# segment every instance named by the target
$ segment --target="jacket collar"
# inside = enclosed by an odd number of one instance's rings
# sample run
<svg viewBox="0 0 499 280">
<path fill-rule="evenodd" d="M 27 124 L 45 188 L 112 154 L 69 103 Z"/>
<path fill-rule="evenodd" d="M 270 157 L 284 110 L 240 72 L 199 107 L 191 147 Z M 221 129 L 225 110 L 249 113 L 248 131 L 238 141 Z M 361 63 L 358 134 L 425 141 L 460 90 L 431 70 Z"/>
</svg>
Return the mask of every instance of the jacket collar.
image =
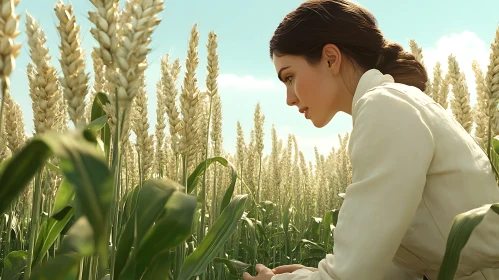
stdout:
<svg viewBox="0 0 499 280">
<path fill-rule="evenodd" d="M 391 75 L 382 73 L 376 69 L 370 69 L 363 74 L 360 79 L 358 84 L 353 98 L 352 107 L 352 116 L 355 114 L 357 101 L 367 92 L 371 89 L 375 87 L 380 86 L 385 83 L 392 83 L 395 81 Z"/>
</svg>

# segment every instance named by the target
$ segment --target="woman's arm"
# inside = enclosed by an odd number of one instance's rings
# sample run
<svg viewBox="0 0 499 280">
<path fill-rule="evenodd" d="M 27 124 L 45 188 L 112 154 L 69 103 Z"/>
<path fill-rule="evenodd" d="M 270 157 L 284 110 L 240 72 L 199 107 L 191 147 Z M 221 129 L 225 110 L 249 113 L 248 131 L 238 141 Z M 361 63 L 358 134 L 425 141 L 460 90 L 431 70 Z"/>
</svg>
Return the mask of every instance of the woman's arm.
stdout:
<svg viewBox="0 0 499 280">
<path fill-rule="evenodd" d="M 326 280 L 342 280 L 359 279 L 382 280 L 392 262 L 394 256 L 416 212 L 421 199 L 426 180 L 426 175 L 433 156 L 434 146 L 432 134 L 417 109 L 405 100 L 397 97 L 386 89 L 379 88 L 365 94 L 354 107 L 353 118 L 354 124 L 349 145 L 350 158 L 353 170 L 352 184 L 347 187 L 345 199 L 342 205 L 334 235 L 334 255 L 329 255 L 319 263 L 317 272 L 283 274 L 274 276 L 271 280 L 303 280 L 307 279 Z"/>
</svg>

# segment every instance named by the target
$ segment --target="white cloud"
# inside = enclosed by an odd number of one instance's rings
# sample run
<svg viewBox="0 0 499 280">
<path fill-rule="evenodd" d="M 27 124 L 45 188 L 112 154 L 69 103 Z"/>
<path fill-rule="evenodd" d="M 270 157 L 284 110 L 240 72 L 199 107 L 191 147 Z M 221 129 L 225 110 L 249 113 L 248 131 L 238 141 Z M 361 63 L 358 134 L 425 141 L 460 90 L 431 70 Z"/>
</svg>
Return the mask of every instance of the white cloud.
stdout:
<svg viewBox="0 0 499 280">
<path fill-rule="evenodd" d="M 272 92 L 282 92 L 284 89 L 283 85 L 275 79 L 264 79 L 256 78 L 250 75 L 240 76 L 232 74 L 221 74 L 218 79 L 219 87 L 224 88 L 232 89 L 232 90 L 236 89 L 243 92 L 257 92 L 261 91 Z"/>
<path fill-rule="evenodd" d="M 490 47 L 474 33 L 469 31 L 465 31 L 458 34 L 454 33 L 449 36 L 444 36 L 440 38 L 435 47 L 423 49 L 423 55 L 424 63 L 427 69 L 429 77 L 433 79 L 433 68 L 437 62 L 441 62 L 441 68 L 445 74 L 448 70 L 448 58 L 451 54 L 455 56 L 459 64 L 460 70 L 465 73 L 468 89 L 471 95 L 471 102 L 473 105 L 476 101 L 476 86 L 474 73 L 472 69 L 472 61 L 476 59 L 485 75 L 485 73 L 489 62 Z"/>
</svg>

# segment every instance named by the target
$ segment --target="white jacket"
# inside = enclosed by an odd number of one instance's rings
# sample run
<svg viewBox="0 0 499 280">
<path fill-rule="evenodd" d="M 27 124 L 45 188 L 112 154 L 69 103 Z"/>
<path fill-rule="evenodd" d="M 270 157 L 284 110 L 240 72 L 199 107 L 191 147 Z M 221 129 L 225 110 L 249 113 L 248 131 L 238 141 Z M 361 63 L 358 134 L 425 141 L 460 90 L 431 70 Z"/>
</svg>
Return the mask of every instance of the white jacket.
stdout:
<svg viewBox="0 0 499 280">
<path fill-rule="evenodd" d="M 445 251 L 446 242 L 454 217 L 459 214 L 481 206 L 488 210 L 487 204 L 499 202 L 499 190 L 488 158 L 472 137 L 453 117 L 431 98 L 417 88 L 393 82 L 392 76 L 383 74 L 374 68 L 362 75 L 355 93 L 352 106 L 353 129 L 351 134 L 348 150 L 352 166 L 352 184 L 346 188 L 346 194 L 334 233 L 334 255 L 329 254 L 320 262 L 316 273 L 303 269 L 294 272 L 274 276 L 271 280 L 365 280 L 420 279 L 425 275 L 432 280 L 436 280 Z M 499 279 L 499 216 L 490 210 L 483 221 L 475 230 L 462 252 L 455 279 L 466 280 Z"/>
</svg>

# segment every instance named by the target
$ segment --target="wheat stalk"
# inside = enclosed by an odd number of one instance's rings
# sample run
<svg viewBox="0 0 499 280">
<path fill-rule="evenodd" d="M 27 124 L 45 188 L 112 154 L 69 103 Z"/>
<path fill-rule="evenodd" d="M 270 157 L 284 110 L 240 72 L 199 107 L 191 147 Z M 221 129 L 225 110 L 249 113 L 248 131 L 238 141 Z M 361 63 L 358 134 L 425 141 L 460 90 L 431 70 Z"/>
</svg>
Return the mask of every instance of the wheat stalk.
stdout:
<svg viewBox="0 0 499 280">
<path fill-rule="evenodd" d="M 180 97 L 180 108 L 182 115 L 182 132 L 179 147 L 179 151 L 185 158 L 190 158 L 192 149 L 192 147 L 196 145 L 195 140 L 198 134 L 197 127 L 197 116 L 196 112 L 199 107 L 198 104 L 199 96 L 199 91 L 196 85 L 197 81 L 195 76 L 197 67 L 199 62 L 197 48 L 199 40 L 199 34 L 197 30 L 197 24 L 195 24 L 191 30 L 188 52 L 186 60 L 186 71 Z"/>
<path fill-rule="evenodd" d="M 155 136 L 156 140 L 156 151 L 155 153 L 156 171 L 161 178 L 163 173 L 163 168 L 166 162 L 165 152 L 163 149 L 163 144 L 165 140 L 165 135 L 164 131 L 166 127 L 165 111 L 167 106 L 165 100 L 162 90 L 163 90 L 163 86 L 161 80 L 158 80 L 156 87 L 157 107 L 156 111 L 156 115 L 157 119 L 155 128 L 156 128 Z"/>
<path fill-rule="evenodd" d="M 110 103 L 105 106 L 104 108 L 108 117 L 108 123 L 111 133 L 114 138 L 115 129 L 115 125 L 117 122 L 117 118 L 115 110 L 115 90 L 118 76 L 117 75 L 116 57 L 115 55 L 119 46 L 118 27 L 118 20 L 119 0 L 89 0 L 97 10 L 96 12 L 88 12 L 89 19 L 94 25 L 90 31 L 99 44 L 99 48 L 95 46 L 93 50 L 102 61 L 106 68 L 105 75 L 107 82 L 108 96 Z"/>
<path fill-rule="evenodd" d="M 93 89 L 90 96 L 86 111 L 86 116 L 89 122 L 91 121 L 91 114 L 92 106 L 96 96 L 100 92 L 105 92 L 110 93 L 107 89 L 107 81 L 105 78 L 105 67 L 102 60 L 94 48 L 91 53 L 91 56 L 93 64 L 94 78 Z"/>
<path fill-rule="evenodd" d="M 470 103 L 470 97 L 466 83 L 464 73 L 460 72 L 459 66 L 455 56 L 449 54 L 448 61 L 449 69 L 448 73 L 449 81 L 452 86 L 453 97 L 451 100 L 451 109 L 457 121 L 462 125 L 465 130 L 469 133 L 471 132 L 472 124 L 472 117 Z"/>
<path fill-rule="evenodd" d="M 154 146 L 154 140 L 153 135 L 149 135 L 149 125 L 148 118 L 147 101 L 145 80 L 145 76 L 142 74 L 139 79 L 140 85 L 137 96 L 134 101 L 132 120 L 132 129 L 136 136 L 136 148 L 140 157 L 141 173 L 142 181 L 149 178 L 151 172 L 151 168 L 154 162 L 153 160 Z"/>
<path fill-rule="evenodd" d="M 477 61 L 472 61 L 472 66 L 475 76 L 477 100 L 474 110 L 474 121 L 476 125 L 475 130 L 475 138 L 479 144 L 485 150 L 487 146 L 488 122 L 490 112 L 489 110 L 487 90 L 484 77 L 479 65 Z"/>
<path fill-rule="evenodd" d="M 6 140 L 7 146 L 13 154 L 17 153 L 21 149 L 25 143 L 26 139 L 25 132 L 25 128 L 23 119 L 23 115 L 20 107 L 12 98 L 9 92 L 5 96 L 5 128 Z"/>
<path fill-rule="evenodd" d="M 213 126 L 211 132 L 211 139 L 213 146 L 213 148 L 214 156 L 218 156 L 221 155 L 222 151 L 223 140 L 222 135 L 222 106 L 220 97 L 218 94 L 214 96 L 213 101 L 213 112 L 212 110 Z"/>
<path fill-rule="evenodd" d="M 54 128 L 55 120 L 54 112 L 56 112 L 58 99 L 59 96 L 57 94 L 58 88 L 56 71 L 54 67 L 49 65 L 50 57 L 48 54 L 49 50 L 44 46 L 47 40 L 43 31 L 39 25 L 29 13 L 26 13 L 26 26 L 28 38 L 28 42 L 30 49 L 30 56 L 33 61 L 36 68 L 36 78 L 32 87 L 35 90 L 31 92 L 32 101 L 37 103 L 36 108 L 37 110 L 33 112 L 35 119 L 34 125 L 36 133 L 43 133 Z"/>
<path fill-rule="evenodd" d="M 198 152 L 199 154 L 199 161 L 203 161 L 207 157 L 208 153 L 209 131 L 211 118 L 210 113 L 210 103 L 203 101 L 199 103 L 200 107 L 199 109 L 197 118 L 198 122 L 196 125 L 198 126 L 198 133 L 200 141 L 198 145 L 196 145 L 196 151 L 193 151 L 193 153 Z M 208 98 L 208 92 L 202 91 L 199 95 L 200 100 L 204 100 Z"/>
<path fill-rule="evenodd" d="M 435 102 L 439 103 L 440 91 L 442 84 L 443 83 L 441 66 L 440 62 L 437 62 L 434 67 L 433 70 L 433 77 L 431 97 L 433 98 Z"/>
<path fill-rule="evenodd" d="M 7 150 L 7 145 L 4 145 L 0 146 L 0 163 L 11 156 L 11 152 L 8 148 Z M 7 137 L 6 133 L 4 129 L 2 129 L 1 131 L 0 129 L 0 134 L 2 139 L 6 139 Z"/>
<path fill-rule="evenodd" d="M 254 114 L 254 125 L 256 145 L 256 152 L 258 156 L 258 179 L 256 195 L 257 201 L 258 203 L 260 198 L 261 176 L 262 160 L 264 145 L 263 139 L 264 137 L 264 133 L 263 128 L 265 117 L 261 111 L 260 103 L 257 103 Z"/>
<path fill-rule="evenodd" d="M 182 123 L 180 118 L 178 109 L 176 105 L 176 101 L 178 93 L 178 91 L 175 85 L 175 80 L 170 71 L 168 63 L 168 56 L 164 56 L 161 60 L 161 82 L 163 89 L 162 89 L 166 113 L 168 117 L 171 147 L 173 151 L 175 159 L 179 155 L 180 149 L 179 144 L 181 128 Z M 176 68 L 172 68 L 172 70 Z"/>
<path fill-rule="evenodd" d="M 271 131 L 271 147 L 270 162 L 271 176 L 270 185 L 276 186 L 271 190 L 270 194 L 273 200 L 279 196 L 278 192 L 280 187 L 281 182 L 280 169 L 280 162 L 279 158 L 280 152 L 277 133 L 274 124 L 272 124 Z"/>
<path fill-rule="evenodd" d="M 156 15 L 163 10 L 163 0 L 155 0 L 145 1 L 135 0 L 130 5 L 131 10 L 127 11 L 125 17 L 129 18 L 129 22 L 123 24 L 123 35 L 119 41 L 119 46 L 115 52 L 117 65 L 120 71 L 120 77 L 117 81 L 117 86 L 118 98 L 122 107 L 127 108 L 130 106 L 132 100 L 137 93 L 140 86 L 140 77 L 147 67 L 146 56 L 150 51 L 148 47 L 150 41 L 150 37 L 154 29 L 161 21 Z"/>
<path fill-rule="evenodd" d="M 69 116 L 74 125 L 76 126 L 86 122 L 84 117 L 85 99 L 88 92 L 88 84 L 89 76 L 85 71 L 84 51 L 81 48 L 81 41 L 79 37 L 80 26 L 76 24 L 73 7 L 70 5 L 64 5 L 62 0 L 59 0 L 54 9 L 58 18 L 60 23 L 57 27 L 61 40 L 60 50 L 61 54 L 60 62 L 63 76 L 60 80 L 67 104 Z"/>
<path fill-rule="evenodd" d="M 424 63 L 422 48 L 420 48 L 414 39 L 411 39 L 409 43 L 411 52 L 415 56 L 416 60 L 422 64 L 425 69 L 426 67 Z M 432 86 L 431 81 L 429 78 L 428 81 L 426 83 L 426 88 L 424 92 L 428 95 L 431 96 L 432 90 Z"/>
<path fill-rule="evenodd" d="M 57 82 L 57 87 L 56 96 L 57 102 L 55 108 L 55 117 L 54 130 L 59 132 L 63 132 L 68 130 L 69 129 L 68 125 L 69 121 L 68 114 L 68 106 L 66 101 L 64 97 L 62 86 L 58 83 Z"/>
<path fill-rule="evenodd" d="M 88 12 L 89 20 L 96 26 L 91 28 L 91 32 L 94 37 L 99 42 L 99 47 L 94 48 L 95 51 L 103 61 L 105 65 L 112 69 L 114 59 L 113 55 L 116 54 L 119 45 L 118 34 L 117 32 L 118 28 L 117 24 L 118 20 L 118 8 L 119 0 L 90 0 L 97 10 L 96 12 Z"/>
<path fill-rule="evenodd" d="M 0 132 L 3 131 L 4 121 L 3 122 L 5 101 L 4 100 L 10 87 L 10 74 L 15 70 L 15 59 L 19 56 L 20 52 L 21 44 L 15 44 L 13 40 L 21 33 L 18 30 L 20 15 L 16 15 L 14 10 L 19 5 L 19 0 L 5 0 L 0 2 L 0 68 L 1 90 L 0 119 Z M 4 137 L 3 133 L 0 133 L 0 146 L 4 146 Z"/>
<path fill-rule="evenodd" d="M 261 158 L 263 155 L 264 143 L 263 138 L 264 140 L 264 132 L 263 127 L 265 119 L 265 117 L 261 111 L 261 107 L 260 103 L 257 103 L 254 114 L 254 125 L 256 141 L 256 149 L 257 153 Z"/>
<path fill-rule="evenodd" d="M 94 48 L 91 53 L 91 55 L 93 63 L 94 77 L 93 90 L 94 93 L 102 92 L 106 92 L 107 91 L 106 87 L 107 83 L 105 76 L 105 66 L 102 60 L 98 55 L 97 51 Z"/>
<path fill-rule="evenodd" d="M 490 117 L 492 117 L 491 124 L 491 128 L 493 135 L 489 135 L 489 139 L 490 138 L 499 134 L 499 112 L 497 108 L 499 99 L 499 28 L 497 28 L 494 42 L 491 44 L 490 63 L 488 67 L 487 73 L 485 78 L 486 82 L 489 100 Z"/>
</svg>

